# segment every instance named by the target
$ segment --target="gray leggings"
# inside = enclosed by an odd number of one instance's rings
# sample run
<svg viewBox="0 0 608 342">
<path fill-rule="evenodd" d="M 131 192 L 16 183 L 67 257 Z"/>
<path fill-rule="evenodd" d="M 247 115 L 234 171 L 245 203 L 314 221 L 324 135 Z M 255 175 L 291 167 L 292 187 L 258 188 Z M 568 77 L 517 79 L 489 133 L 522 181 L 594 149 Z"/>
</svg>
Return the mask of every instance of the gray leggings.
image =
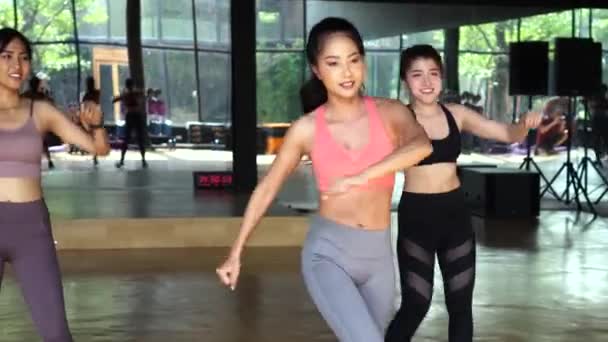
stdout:
<svg viewBox="0 0 608 342">
<path fill-rule="evenodd" d="M 383 342 L 385 330 L 394 314 L 396 293 L 394 268 L 392 259 L 390 239 L 390 229 L 380 230 L 366 230 L 340 224 L 317 215 L 312 217 L 309 232 L 302 251 L 302 271 L 308 291 L 321 314 L 341 342 Z"/>
</svg>

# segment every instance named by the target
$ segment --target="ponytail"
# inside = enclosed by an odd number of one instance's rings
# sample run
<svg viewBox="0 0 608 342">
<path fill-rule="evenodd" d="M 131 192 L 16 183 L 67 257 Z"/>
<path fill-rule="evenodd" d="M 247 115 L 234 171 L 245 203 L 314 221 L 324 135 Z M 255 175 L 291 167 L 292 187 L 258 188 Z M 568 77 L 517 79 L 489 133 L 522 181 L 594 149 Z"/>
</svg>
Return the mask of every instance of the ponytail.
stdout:
<svg viewBox="0 0 608 342">
<path fill-rule="evenodd" d="M 314 74 L 311 79 L 304 83 L 300 90 L 300 97 L 302 109 L 304 113 L 308 113 L 313 111 L 320 106 L 327 102 L 327 90 L 322 82 Z"/>
</svg>

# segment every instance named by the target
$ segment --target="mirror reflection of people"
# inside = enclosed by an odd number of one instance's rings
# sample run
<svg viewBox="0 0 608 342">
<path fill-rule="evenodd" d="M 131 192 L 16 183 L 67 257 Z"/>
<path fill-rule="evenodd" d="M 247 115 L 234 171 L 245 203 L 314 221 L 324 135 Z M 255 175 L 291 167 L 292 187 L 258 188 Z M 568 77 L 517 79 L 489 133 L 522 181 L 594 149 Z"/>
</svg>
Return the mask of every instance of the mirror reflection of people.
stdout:
<svg viewBox="0 0 608 342">
<path fill-rule="evenodd" d="M 126 113 L 125 116 L 125 135 L 123 138 L 123 144 L 121 150 L 121 157 L 119 162 L 117 162 L 116 167 L 121 168 L 124 164 L 124 160 L 133 132 L 135 132 L 137 136 L 137 141 L 141 155 L 142 165 L 145 169 L 148 165 L 145 158 L 145 143 L 147 135 L 145 117 L 142 111 L 145 107 L 143 102 L 145 97 L 143 91 L 135 87 L 134 82 L 130 77 L 125 80 L 125 87 L 122 93 L 114 98 L 112 102 L 116 102 L 120 101 L 123 106 Z"/>
<path fill-rule="evenodd" d="M 608 153 L 608 96 L 607 91 L 608 87 L 604 84 L 602 84 L 596 93 L 586 99 L 591 123 L 593 142 L 593 147 L 596 153 L 597 163 L 601 165 L 601 158 Z"/>
<path fill-rule="evenodd" d="M 551 155 L 557 153 L 556 148 L 566 142 L 568 138 L 568 134 L 566 117 L 568 108 L 568 100 L 565 98 L 555 98 L 546 102 L 543 109 L 543 118 L 537 130 L 535 152 L 536 155 Z"/>
<path fill-rule="evenodd" d="M 86 80 L 86 89 L 81 101 L 83 103 L 90 101 L 96 104 L 96 105 L 100 105 L 100 92 L 95 86 L 95 81 L 92 76 L 88 76 Z M 97 155 L 93 155 L 93 160 L 94 166 L 98 166 L 98 160 Z M 103 112 L 102 115 L 103 118 Z M 91 133 L 93 132 L 88 132 Z"/>
</svg>

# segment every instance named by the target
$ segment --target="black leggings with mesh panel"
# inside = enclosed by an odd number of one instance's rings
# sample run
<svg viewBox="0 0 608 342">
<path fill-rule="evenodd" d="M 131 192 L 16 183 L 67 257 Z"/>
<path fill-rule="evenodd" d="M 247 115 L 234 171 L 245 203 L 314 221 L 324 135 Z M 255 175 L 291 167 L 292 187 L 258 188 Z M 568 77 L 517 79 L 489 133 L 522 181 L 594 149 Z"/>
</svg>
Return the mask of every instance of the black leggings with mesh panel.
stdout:
<svg viewBox="0 0 608 342">
<path fill-rule="evenodd" d="M 472 342 L 473 330 L 472 301 L 475 273 L 475 243 L 469 210 L 465 206 L 462 190 L 458 189 L 445 193 L 433 194 L 403 193 L 398 209 L 399 227 L 397 250 L 399 265 L 402 300 L 401 306 L 386 332 L 386 342 L 403 342 L 410 341 L 429 309 L 433 291 L 434 268 L 436 255 L 441 270 L 444 284 L 445 301 L 449 317 L 449 342 Z"/>
</svg>

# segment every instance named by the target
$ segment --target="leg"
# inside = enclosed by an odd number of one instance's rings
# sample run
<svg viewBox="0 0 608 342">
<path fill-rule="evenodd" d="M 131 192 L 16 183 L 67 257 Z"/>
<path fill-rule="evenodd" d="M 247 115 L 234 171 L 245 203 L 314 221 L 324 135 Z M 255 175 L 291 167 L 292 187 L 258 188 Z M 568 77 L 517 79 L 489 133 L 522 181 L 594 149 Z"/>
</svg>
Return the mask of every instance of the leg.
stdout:
<svg viewBox="0 0 608 342">
<path fill-rule="evenodd" d="M 116 165 L 119 166 L 119 167 L 123 165 L 126 152 L 128 148 L 132 134 L 132 133 L 135 128 L 133 120 L 133 114 L 128 114 L 126 115 L 125 124 L 125 135 L 123 138 L 123 142 L 121 150 L 121 157 L 120 162 Z"/>
<path fill-rule="evenodd" d="M 49 147 L 47 139 L 49 138 L 47 137 L 46 136 L 43 140 L 43 148 L 48 162 L 48 166 L 50 169 L 54 168 L 54 164 L 52 161 Z"/>
<path fill-rule="evenodd" d="M 397 251 L 399 266 L 401 288 L 402 296 L 401 305 L 395 316 L 389 326 L 387 331 L 385 341 L 390 342 L 397 342 L 410 341 L 417 329 L 429 310 L 432 298 L 434 273 L 435 255 L 434 250 L 428 247 L 421 247 L 425 244 L 412 239 L 414 237 L 399 237 L 398 242 Z"/>
<path fill-rule="evenodd" d="M 147 164 L 145 158 L 145 150 L 146 134 L 145 119 L 142 117 L 137 117 L 136 131 L 138 139 L 138 145 L 144 167 L 148 165 Z"/>
<path fill-rule="evenodd" d="M 331 259 L 305 250 L 303 254 L 303 274 L 306 286 L 316 306 L 340 342 L 383 342 L 383 335 L 369 311 L 368 307 L 352 279 L 343 268 L 338 265 Z"/>
<path fill-rule="evenodd" d="M 394 267 L 391 253 L 387 257 L 382 259 L 376 264 L 371 267 L 374 273 L 367 282 L 359 287 L 360 292 L 369 310 L 380 330 L 384 334 L 389 324 L 395 313 L 395 297 L 396 293 Z"/>
<path fill-rule="evenodd" d="M 444 283 L 445 300 L 449 316 L 449 342 L 469 342 L 473 340 L 473 326 L 472 303 L 475 273 L 475 243 L 469 218 L 463 218 L 459 227 L 452 226 L 447 229 L 454 228 L 453 235 L 448 241 L 447 246 L 438 251 L 439 264 L 441 269 Z"/>
<path fill-rule="evenodd" d="M 20 285 L 26 302 L 31 312 L 32 319 L 44 342 L 71 342 L 72 338 L 69 330 L 66 316 L 61 278 L 56 252 L 49 222 L 47 217 L 40 223 L 27 224 L 28 227 L 21 227 L 34 232 L 21 242 L 13 258 L 12 264 L 15 272 L 16 279 Z"/>
<path fill-rule="evenodd" d="M 434 226 L 430 223 L 428 211 L 429 204 L 427 199 L 423 196 L 404 193 L 399 204 L 398 215 L 398 224 L 397 255 L 399 267 L 401 290 L 401 305 L 387 331 L 385 341 L 390 342 L 402 342 L 411 340 L 430 307 L 432 297 L 435 259 L 435 249 Z"/>
<path fill-rule="evenodd" d="M 5 260 L 2 258 L 0 258 L 0 290 L 1 292 L 2 278 L 3 280 L 4 268 Z"/>
</svg>

